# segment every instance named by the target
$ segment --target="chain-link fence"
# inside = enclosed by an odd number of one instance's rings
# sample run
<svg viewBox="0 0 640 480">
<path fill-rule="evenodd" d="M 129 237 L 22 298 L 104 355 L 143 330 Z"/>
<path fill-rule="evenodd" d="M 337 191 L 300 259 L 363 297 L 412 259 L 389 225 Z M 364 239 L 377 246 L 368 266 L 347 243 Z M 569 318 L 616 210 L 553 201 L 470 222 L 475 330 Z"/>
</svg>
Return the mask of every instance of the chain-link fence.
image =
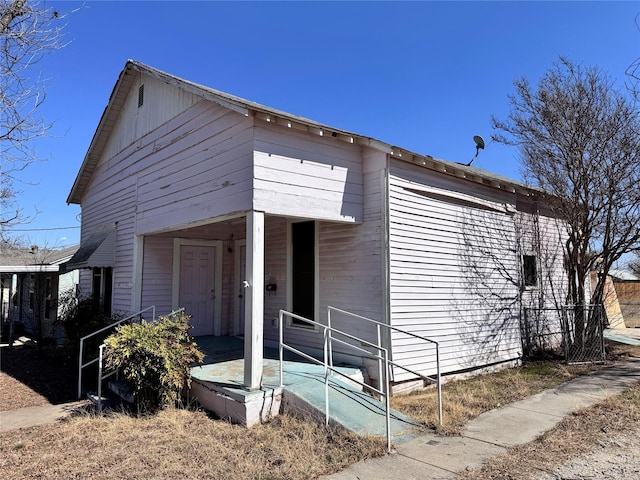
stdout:
<svg viewBox="0 0 640 480">
<path fill-rule="evenodd" d="M 524 314 L 521 318 L 521 334 L 524 358 L 531 360 L 535 359 L 564 358 L 564 338 L 562 326 L 562 310 L 554 308 L 524 308 Z"/>
<path fill-rule="evenodd" d="M 521 323 L 521 332 L 524 358 L 536 358 L 563 357 L 567 363 L 600 362 L 605 361 L 604 337 L 603 333 L 605 317 L 603 305 L 576 305 L 557 308 L 547 308 L 541 309 L 525 308 Z"/>
<path fill-rule="evenodd" d="M 563 307 L 563 313 L 565 354 L 567 363 L 598 362 L 603 362 L 605 358 L 604 336 L 605 312 L 603 305 L 576 305 Z"/>
</svg>

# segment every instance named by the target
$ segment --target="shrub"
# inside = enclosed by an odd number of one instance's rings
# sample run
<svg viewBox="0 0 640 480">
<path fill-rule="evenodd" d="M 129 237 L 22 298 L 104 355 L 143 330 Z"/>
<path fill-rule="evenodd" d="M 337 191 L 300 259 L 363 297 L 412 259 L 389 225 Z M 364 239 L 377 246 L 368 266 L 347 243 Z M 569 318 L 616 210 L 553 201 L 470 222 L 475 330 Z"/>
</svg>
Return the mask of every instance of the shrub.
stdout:
<svg viewBox="0 0 640 480">
<path fill-rule="evenodd" d="M 64 329 L 67 341 L 67 345 L 71 348 L 73 354 L 77 355 L 80 338 L 90 334 L 123 318 L 123 314 L 106 315 L 102 304 L 90 296 L 77 298 L 73 289 L 64 292 L 61 296 L 60 303 L 60 314 L 55 325 L 61 325 Z M 97 349 L 109 332 L 105 332 L 104 335 L 99 335 L 90 339 L 85 346 L 85 351 L 94 356 L 97 354 Z"/>
<path fill-rule="evenodd" d="M 134 397 L 139 411 L 153 411 L 170 405 L 180 399 L 182 391 L 190 386 L 190 369 L 194 363 L 201 363 L 205 355 L 198 349 L 197 345 L 188 334 L 188 316 L 183 313 L 175 313 L 167 316 L 162 316 L 152 322 L 143 322 L 119 327 L 116 332 L 105 339 L 105 364 L 108 369 L 117 369 Z"/>
</svg>

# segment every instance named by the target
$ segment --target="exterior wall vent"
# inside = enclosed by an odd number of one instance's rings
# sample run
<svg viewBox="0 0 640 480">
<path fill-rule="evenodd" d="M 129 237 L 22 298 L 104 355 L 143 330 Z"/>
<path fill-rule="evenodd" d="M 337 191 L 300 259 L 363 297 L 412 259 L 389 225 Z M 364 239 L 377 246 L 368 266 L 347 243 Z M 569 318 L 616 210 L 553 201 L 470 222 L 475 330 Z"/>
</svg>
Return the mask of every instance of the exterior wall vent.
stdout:
<svg viewBox="0 0 640 480">
<path fill-rule="evenodd" d="M 139 86 L 138 91 L 138 108 L 139 108 L 143 105 L 144 101 L 144 84 L 143 84 Z"/>
</svg>

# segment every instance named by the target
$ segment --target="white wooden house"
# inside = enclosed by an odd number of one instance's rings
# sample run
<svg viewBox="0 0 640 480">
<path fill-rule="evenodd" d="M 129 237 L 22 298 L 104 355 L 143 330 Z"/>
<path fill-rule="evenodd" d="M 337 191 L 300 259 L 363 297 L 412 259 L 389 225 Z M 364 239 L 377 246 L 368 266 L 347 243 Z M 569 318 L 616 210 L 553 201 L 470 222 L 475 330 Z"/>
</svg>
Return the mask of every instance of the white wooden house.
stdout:
<svg viewBox="0 0 640 480">
<path fill-rule="evenodd" d="M 134 61 L 128 61 L 120 74 L 67 200 L 81 205 L 83 257 L 81 283 L 111 296 L 113 311 L 137 311 L 154 304 L 162 314 L 183 306 L 192 317 L 193 335 L 241 335 L 245 337 L 245 386 L 251 390 L 260 387 L 262 346 L 277 342 L 277 316 L 281 308 L 324 323 L 330 305 L 440 341 L 442 373 L 459 372 L 518 360 L 522 353 L 519 321 L 526 306 L 549 307 L 563 284 L 560 236 L 556 223 L 537 202 L 536 191 L 518 182 L 471 167 L 426 156 L 264 106 L 175 77 Z M 418 368 L 433 370 L 435 358 L 418 343 L 394 333 L 387 341 L 392 356 Z M 284 328 L 289 340 L 312 351 L 321 347 L 322 335 L 315 329 L 290 320 Z M 369 323 L 336 318 L 336 327 L 372 339 L 376 331 Z M 399 385 L 412 380 L 411 375 L 397 370 L 393 381 Z"/>
</svg>

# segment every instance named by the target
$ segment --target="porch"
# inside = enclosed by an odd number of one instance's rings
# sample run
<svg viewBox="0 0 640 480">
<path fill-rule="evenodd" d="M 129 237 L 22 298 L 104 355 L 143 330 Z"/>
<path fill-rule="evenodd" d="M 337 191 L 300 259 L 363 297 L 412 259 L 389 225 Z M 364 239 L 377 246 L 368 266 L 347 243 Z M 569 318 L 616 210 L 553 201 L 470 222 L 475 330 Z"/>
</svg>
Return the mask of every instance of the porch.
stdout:
<svg viewBox="0 0 640 480">
<path fill-rule="evenodd" d="M 309 384 L 324 388 L 324 366 L 309 362 L 302 357 L 291 352 L 285 352 L 282 368 L 284 388 L 280 386 L 280 366 L 278 349 L 265 346 L 263 352 L 262 376 L 259 389 L 248 389 L 244 383 L 244 338 L 231 336 L 203 336 L 194 338 L 205 356 L 202 366 L 196 366 L 191 369 L 192 384 L 190 394 L 192 398 L 197 400 L 203 407 L 221 417 L 248 427 L 268 420 L 284 410 L 283 399 L 283 389 Z M 364 383 L 364 377 L 360 368 L 353 366 L 338 367 L 343 374 L 359 382 Z M 354 389 L 360 386 L 355 382 L 351 385 Z M 289 409 L 297 408 L 289 401 Z"/>
<path fill-rule="evenodd" d="M 244 383 L 243 339 L 238 337 L 223 337 L 207 336 L 194 339 L 206 355 L 203 365 L 191 368 L 192 384 L 190 393 L 203 407 L 221 417 L 249 427 L 268 420 L 282 412 L 288 412 L 309 417 L 362 435 L 387 436 L 389 449 L 392 442 L 409 440 L 424 427 L 401 413 L 388 409 L 385 404 L 364 390 L 370 379 L 365 379 L 364 369 L 353 365 L 329 366 L 333 373 L 326 377 L 325 365 L 312 362 L 290 350 L 284 349 L 284 360 L 280 366 L 279 349 L 264 347 L 260 388 L 248 389 Z"/>
</svg>

